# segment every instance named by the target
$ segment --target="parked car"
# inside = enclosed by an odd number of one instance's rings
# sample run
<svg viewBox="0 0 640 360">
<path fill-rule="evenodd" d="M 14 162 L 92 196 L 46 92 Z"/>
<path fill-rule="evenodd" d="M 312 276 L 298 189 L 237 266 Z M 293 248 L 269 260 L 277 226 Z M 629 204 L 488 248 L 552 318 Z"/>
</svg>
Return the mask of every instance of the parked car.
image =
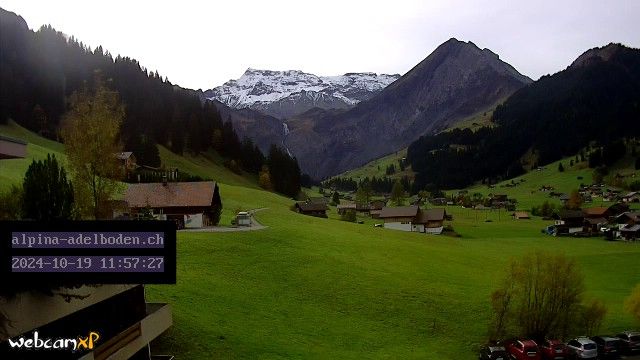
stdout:
<svg viewBox="0 0 640 360">
<path fill-rule="evenodd" d="M 627 354 L 635 352 L 640 351 L 640 332 L 632 331 L 625 331 L 625 332 L 618 334 L 616 337 L 620 339 L 620 351 L 625 354 Z"/>
<path fill-rule="evenodd" d="M 558 340 L 545 340 L 540 347 L 541 357 L 546 360 L 559 360 L 568 358 L 568 353 L 565 344 Z"/>
<path fill-rule="evenodd" d="M 596 336 L 591 338 L 597 345 L 598 354 L 600 358 L 617 358 L 619 355 L 619 351 L 620 339 L 606 336 Z"/>
<path fill-rule="evenodd" d="M 507 347 L 507 351 L 512 359 L 517 360 L 541 360 L 540 353 L 537 344 L 532 340 L 518 340 L 508 343 Z"/>
<path fill-rule="evenodd" d="M 596 359 L 598 355 L 597 346 L 595 342 L 585 337 L 573 339 L 567 343 L 567 349 L 570 355 L 577 359 Z"/>
<path fill-rule="evenodd" d="M 507 360 L 508 358 L 505 347 L 498 345 L 485 345 L 480 351 L 479 356 L 479 360 Z"/>
</svg>

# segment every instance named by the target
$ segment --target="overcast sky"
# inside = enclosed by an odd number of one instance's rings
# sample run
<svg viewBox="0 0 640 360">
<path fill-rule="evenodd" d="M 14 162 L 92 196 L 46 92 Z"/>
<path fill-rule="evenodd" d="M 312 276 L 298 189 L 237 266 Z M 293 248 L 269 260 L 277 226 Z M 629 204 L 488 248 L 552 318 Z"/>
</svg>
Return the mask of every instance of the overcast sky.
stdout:
<svg viewBox="0 0 640 360">
<path fill-rule="evenodd" d="M 50 1 L 0 0 L 0 7 L 23 16 L 32 30 L 48 23 L 66 34 L 72 35 L 92 47 L 101 45 L 112 53 L 136 58 L 145 67 L 168 77 L 172 82 L 184 87 L 208 89 L 240 76 L 248 68 L 279 70 L 295 69 L 320 75 L 337 75 L 349 72 L 405 73 L 430 53 L 441 43 L 453 37 L 490 49 L 522 73 L 534 79 L 563 69 L 585 50 L 613 42 L 619 42 L 632 47 L 640 47 L 640 1 L 571 0 L 539 1 L 448 1 L 407 0 L 363 1 L 356 0 L 290 1 L 241 0 L 213 1 L 144 1 L 140 0 L 82 1 Z"/>
</svg>

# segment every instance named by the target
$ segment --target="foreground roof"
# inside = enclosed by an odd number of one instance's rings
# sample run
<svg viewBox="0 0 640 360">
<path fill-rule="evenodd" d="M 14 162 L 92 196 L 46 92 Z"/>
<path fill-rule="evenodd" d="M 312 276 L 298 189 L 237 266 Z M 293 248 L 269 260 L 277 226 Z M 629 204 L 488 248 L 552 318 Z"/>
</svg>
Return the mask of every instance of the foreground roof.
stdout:
<svg viewBox="0 0 640 360">
<path fill-rule="evenodd" d="M 127 189 L 125 195 L 125 201 L 133 208 L 140 208 L 148 206 L 152 208 L 165 207 L 202 207 L 211 206 L 215 190 L 217 186 L 215 182 L 211 181 L 203 182 L 169 182 L 165 184 L 161 183 L 150 183 L 130 184 Z"/>
<path fill-rule="evenodd" d="M 384 207 L 381 209 L 380 218 L 404 217 L 415 217 L 418 213 L 419 208 L 416 206 L 404 206 L 402 207 Z"/>
</svg>

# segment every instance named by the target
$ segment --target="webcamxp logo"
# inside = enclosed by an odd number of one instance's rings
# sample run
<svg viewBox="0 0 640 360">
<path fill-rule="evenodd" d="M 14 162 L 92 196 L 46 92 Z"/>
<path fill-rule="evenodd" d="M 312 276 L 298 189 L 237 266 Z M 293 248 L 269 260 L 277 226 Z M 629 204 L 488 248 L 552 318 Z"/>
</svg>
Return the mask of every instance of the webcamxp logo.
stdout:
<svg viewBox="0 0 640 360">
<path fill-rule="evenodd" d="M 85 337 L 79 336 L 75 338 L 40 338 L 38 331 L 34 331 L 32 337 L 22 337 L 15 339 L 8 339 L 10 349 L 50 350 L 68 350 L 72 351 L 85 350 L 92 350 L 100 336 L 97 332 L 89 332 L 88 336 Z"/>
</svg>

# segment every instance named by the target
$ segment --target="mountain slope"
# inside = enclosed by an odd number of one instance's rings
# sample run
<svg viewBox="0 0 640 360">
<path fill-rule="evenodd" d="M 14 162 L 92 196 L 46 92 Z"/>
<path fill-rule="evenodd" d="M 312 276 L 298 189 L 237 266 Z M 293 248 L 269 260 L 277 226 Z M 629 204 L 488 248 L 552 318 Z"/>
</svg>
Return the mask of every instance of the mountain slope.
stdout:
<svg viewBox="0 0 640 360">
<path fill-rule="evenodd" d="M 472 114 L 494 107 L 497 103 L 532 80 L 520 74 L 510 65 L 500 60 L 496 54 L 487 49 L 482 50 L 472 43 L 451 39 L 441 45 L 430 55 L 406 74 L 371 99 L 363 101 L 350 110 L 335 114 L 319 111 L 303 114 L 287 121 L 290 131 L 285 144 L 297 156 L 303 170 L 316 178 L 324 178 L 362 165 L 368 161 L 403 148 L 422 135 L 437 132 Z"/>
<path fill-rule="evenodd" d="M 444 188 L 466 187 L 475 181 L 508 178 L 519 175 L 527 167 L 547 164 L 566 156 L 570 156 L 595 143 L 602 146 L 618 143 L 624 138 L 630 138 L 640 135 L 640 56 L 640 50 L 628 48 L 617 44 L 612 44 L 587 51 L 566 69 L 551 76 L 545 76 L 534 83 L 516 92 L 501 105 L 497 107 L 493 115 L 494 128 L 484 128 L 477 131 L 454 131 L 444 134 L 423 137 L 409 146 L 408 157 L 413 169 L 417 173 L 415 186 L 419 188 L 432 185 Z M 450 144 L 459 145 L 455 150 Z"/>
<path fill-rule="evenodd" d="M 248 69 L 238 80 L 231 80 L 220 86 L 204 92 L 204 98 L 218 101 L 233 109 L 250 108 L 278 118 L 287 118 L 304 112 L 315 107 L 327 109 L 348 109 L 360 101 L 368 99 L 394 81 L 398 79 L 400 75 L 392 75 L 369 73 L 348 73 L 341 76 L 330 76 L 322 77 L 296 70 L 278 71 Z"/>
</svg>

